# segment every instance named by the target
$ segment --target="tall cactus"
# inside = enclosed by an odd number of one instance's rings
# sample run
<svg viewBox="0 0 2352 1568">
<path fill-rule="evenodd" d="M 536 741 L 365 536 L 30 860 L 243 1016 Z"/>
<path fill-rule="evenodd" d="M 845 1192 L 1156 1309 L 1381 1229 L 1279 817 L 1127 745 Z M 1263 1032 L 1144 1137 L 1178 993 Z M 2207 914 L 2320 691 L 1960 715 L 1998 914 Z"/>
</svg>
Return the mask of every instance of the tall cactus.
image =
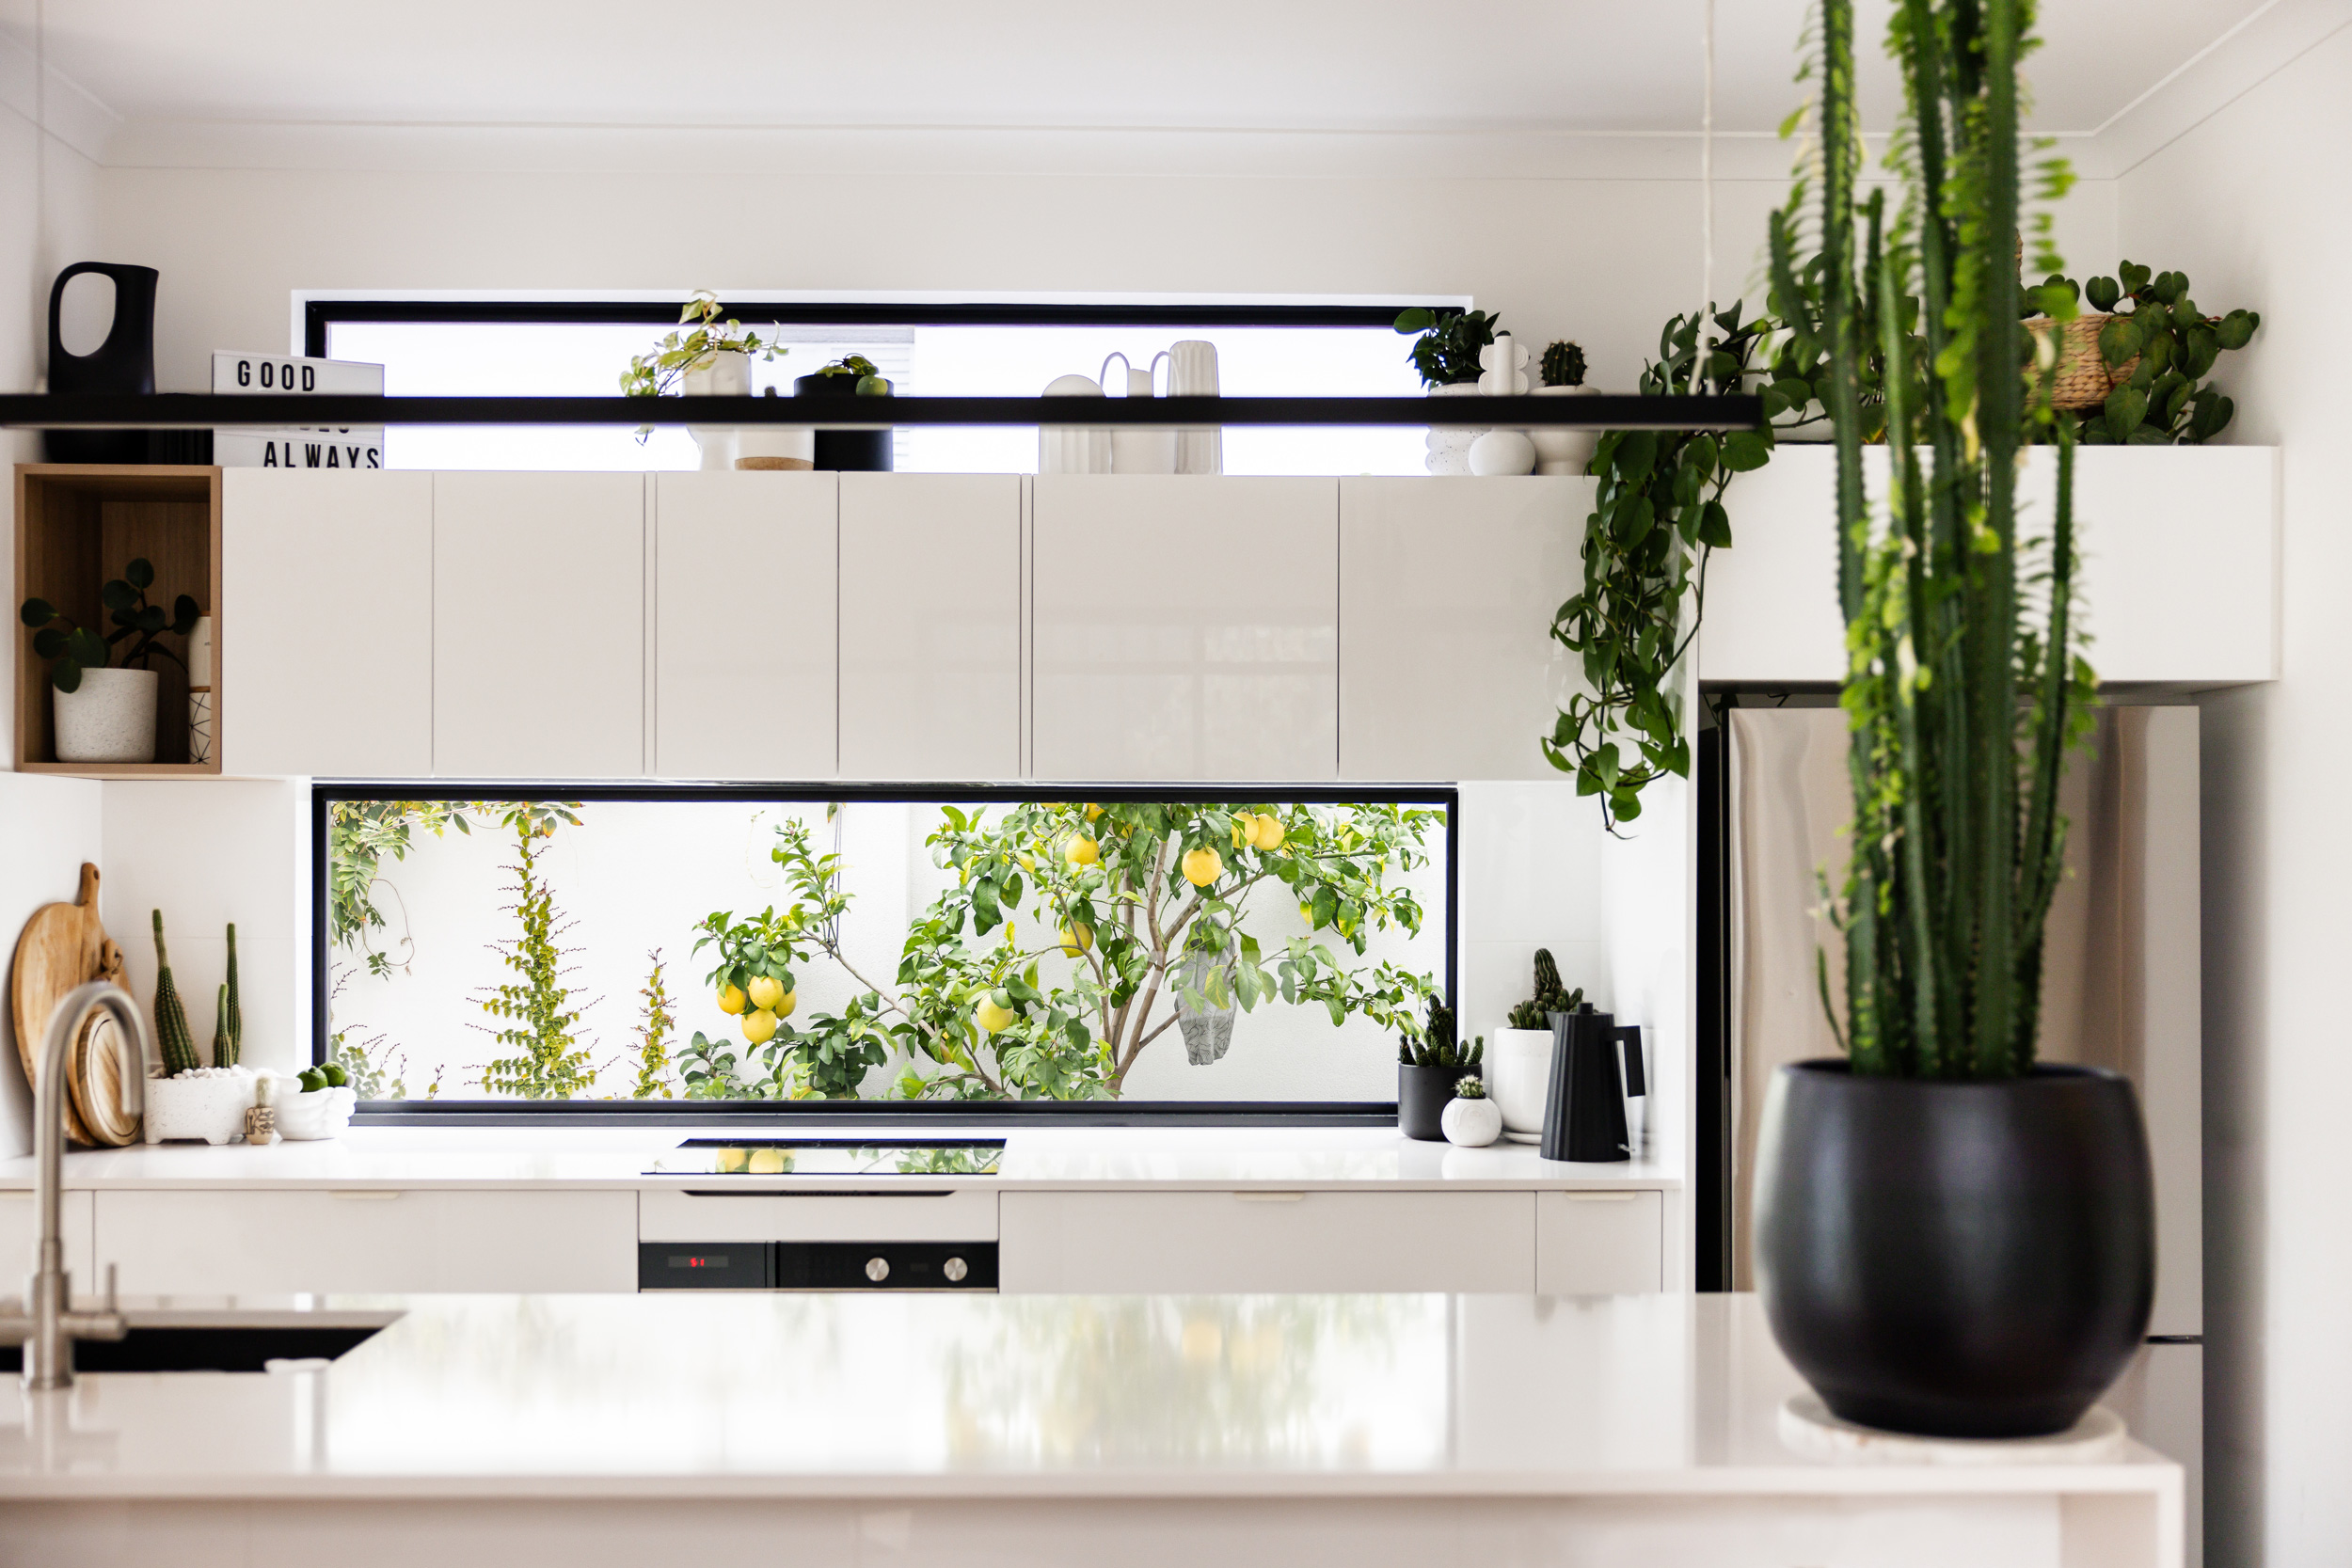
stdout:
<svg viewBox="0 0 2352 1568">
<path fill-rule="evenodd" d="M 1573 1011 L 1582 999 L 1581 988 L 1570 993 L 1563 986 L 1555 960 L 1548 949 L 1538 949 L 1534 955 L 1534 992 L 1532 998 L 1514 1006 L 1509 1016 L 1509 1025 L 1516 1029 L 1544 1030 L 1550 1027 L 1549 1017 L 1554 1012 Z"/>
<path fill-rule="evenodd" d="M 229 987 L 224 983 L 217 988 L 216 998 L 215 1029 L 212 1043 L 213 1066 L 232 1066 L 236 1052 L 229 1035 Z"/>
<path fill-rule="evenodd" d="M 230 922 L 227 927 L 227 965 L 221 1009 L 222 1015 L 215 1049 L 215 1066 L 233 1066 L 239 1063 L 242 1047 L 242 1013 L 235 927 Z"/>
<path fill-rule="evenodd" d="M 160 1047 L 167 1075 L 174 1075 L 199 1067 L 184 1010 L 173 981 L 166 945 L 161 910 L 152 910 L 152 928 L 158 964 L 158 978 L 153 1006 Z"/>
</svg>

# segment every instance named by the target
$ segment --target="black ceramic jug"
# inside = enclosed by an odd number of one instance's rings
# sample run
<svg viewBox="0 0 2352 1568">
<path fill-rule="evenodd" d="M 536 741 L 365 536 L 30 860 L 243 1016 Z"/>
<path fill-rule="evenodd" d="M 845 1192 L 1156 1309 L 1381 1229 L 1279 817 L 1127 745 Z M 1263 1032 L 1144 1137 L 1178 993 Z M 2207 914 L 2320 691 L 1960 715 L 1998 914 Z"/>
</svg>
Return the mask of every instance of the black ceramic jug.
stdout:
<svg viewBox="0 0 2352 1568">
<path fill-rule="evenodd" d="M 1583 1004 L 1576 1011 L 1550 1014 L 1555 1042 L 1539 1152 L 1544 1159 L 1589 1163 L 1624 1162 L 1632 1157 L 1626 1108 L 1627 1097 L 1645 1093 L 1638 1025 L 1616 1027 L 1613 1016 Z"/>
<path fill-rule="evenodd" d="M 57 395 L 154 395 L 153 359 L 154 308 L 159 273 L 153 268 L 131 264 L 83 261 L 67 267 L 55 279 L 48 309 L 48 388 Z M 65 350 L 61 331 L 61 308 L 66 286 L 72 277 L 87 273 L 107 276 L 114 283 L 114 313 L 105 338 L 92 353 L 79 356 Z M 148 460 L 149 434 L 141 431 L 52 431 L 45 433 L 44 449 L 48 461 L 80 463 L 136 463 Z"/>
</svg>

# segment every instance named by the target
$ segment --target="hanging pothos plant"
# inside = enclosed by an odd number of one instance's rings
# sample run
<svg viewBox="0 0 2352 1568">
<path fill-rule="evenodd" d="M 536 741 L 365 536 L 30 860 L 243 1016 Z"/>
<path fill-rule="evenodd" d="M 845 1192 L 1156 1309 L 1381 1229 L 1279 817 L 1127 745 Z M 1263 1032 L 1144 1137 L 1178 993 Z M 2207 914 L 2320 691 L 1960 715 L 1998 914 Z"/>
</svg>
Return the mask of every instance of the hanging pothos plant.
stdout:
<svg viewBox="0 0 2352 1568">
<path fill-rule="evenodd" d="M 1666 773 L 1688 778 L 1691 753 L 1674 673 L 1699 628 L 1708 554 L 1733 543 L 1724 492 L 1733 475 L 1763 467 L 1774 447 L 1773 426 L 1736 431 L 1610 431 L 1601 436 L 1589 471 L 1600 481 L 1583 541 L 1584 585 L 1555 612 L 1550 635 L 1581 657 L 1587 689 L 1572 696 L 1542 745 L 1552 766 L 1576 777 L 1580 795 L 1597 796 L 1610 831 L 1640 816 L 1642 790 Z M 1761 393 L 1766 420 L 1795 412 L 1783 430 L 1821 420 L 1813 392 L 1822 363 L 1819 351 L 1801 355 L 1772 314 L 1743 319 L 1742 302 L 1713 314 L 1704 367 L 1697 364 L 1698 317 L 1677 315 L 1661 329 L 1659 356 L 1643 371 L 1642 395 Z"/>
</svg>

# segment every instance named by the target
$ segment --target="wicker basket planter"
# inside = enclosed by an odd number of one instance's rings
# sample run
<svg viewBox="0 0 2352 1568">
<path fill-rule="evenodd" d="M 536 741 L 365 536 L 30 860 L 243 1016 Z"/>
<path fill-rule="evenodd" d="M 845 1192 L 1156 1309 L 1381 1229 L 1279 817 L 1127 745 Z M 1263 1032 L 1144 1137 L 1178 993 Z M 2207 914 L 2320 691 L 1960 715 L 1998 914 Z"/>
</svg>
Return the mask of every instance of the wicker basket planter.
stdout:
<svg viewBox="0 0 2352 1568">
<path fill-rule="evenodd" d="M 2113 317 L 2105 313 L 2088 313 L 2063 325 L 2060 339 L 2052 405 L 2061 410 L 2081 411 L 2101 408 L 2111 391 L 2130 378 L 2137 366 L 2137 355 L 2112 370 L 2105 364 L 2098 342 L 2100 332 Z M 2046 317 L 2029 319 L 2026 325 L 2037 339 L 2045 337 L 2056 324 Z"/>
</svg>

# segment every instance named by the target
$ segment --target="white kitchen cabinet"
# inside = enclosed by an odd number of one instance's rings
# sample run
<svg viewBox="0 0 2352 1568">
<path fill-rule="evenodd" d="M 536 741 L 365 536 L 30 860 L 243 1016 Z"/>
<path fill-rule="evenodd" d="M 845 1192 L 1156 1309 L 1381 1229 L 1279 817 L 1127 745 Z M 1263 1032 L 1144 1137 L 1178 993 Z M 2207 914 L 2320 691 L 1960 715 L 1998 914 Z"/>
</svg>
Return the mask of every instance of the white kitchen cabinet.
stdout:
<svg viewBox="0 0 2352 1568">
<path fill-rule="evenodd" d="M 433 773 L 434 476 L 423 472 L 337 472 L 230 467 L 222 475 L 222 583 L 216 615 L 222 770 L 229 774 L 417 779 Z"/>
<path fill-rule="evenodd" d="M 1021 481 L 1019 476 L 847 473 L 840 476 L 840 772 L 848 778 L 1001 780 L 1021 777 Z"/>
<path fill-rule="evenodd" d="M 656 555 L 654 772 L 673 779 L 829 779 L 837 773 L 838 476 L 832 472 L 733 471 L 660 473 L 652 482 Z"/>
<path fill-rule="evenodd" d="M 1580 546 L 1596 483 L 1586 477 L 1527 477 L 1460 482 L 1422 478 L 1349 478 L 1340 484 L 1340 777 L 1354 780 L 1545 779 L 1558 777 L 1538 746 L 1577 678 L 1576 661 L 1549 633 L 1556 608 L 1581 587 Z"/>
<path fill-rule="evenodd" d="M 1165 1192 L 1005 1192 L 1000 1200 L 1000 1283 L 1006 1292 L 1115 1292 L 1526 1291 L 1535 1287 L 1534 1194 L 1503 1192 L 1287 1192 L 1247 1190 Z"/>
<path fill-rule="evenodd" d="M 1544 1192 L 1535 1196 L 1536 1290 L 1545 1294 L 1581 1295 L 1647 1293 L 1663 1289 L 1663 1196 L 1656 1190 L 1638 1191 Z"/>
<path fill-rule="evenodd" d="M 760 1193 L 731 1189 L 646 1188 L 639 1194 L 638 1234 L 641 1241 L 691 1243 L 778 1241 L 816 1242 L 993 1241 L 999 1236 L 998 1193 L 993 1189 L 966 1186 L 899 1195 L 832 1195 L 812 1191 Z"/>
<path fill-rule="evenodd" d="M 424 1190 L 373 1187 L 346 1190 L 246 1189 L 102 1191 L 96 1195 L 95 1246 L 100 1260 L 118 1263 L 122 1291 L 141 1294 L 215 1295 L 299 1291 L 392 1292 L 512 1292 L 633 1291 L 636 1287 L 636 1194 L 628 1191 Z"/>
<path fill-rule="evenodd" d="M 644 767 L 644 475 L 597 472 L 444 472 L 434 475 L 433 713 L 435 774 L 445 777 L 580 779 L 638 776 Z M 416 678 L 416 672 L 370 669 L 370 686 Z"/>
<path fill-rule="evenodd" d="M 2082 448 L 2076 457 L 2075 513 L 2080 543 L 2080 594 L 2092 664 L 2103 682 L 2215 686 L 2276 678 L 2277 449 L 2262 447 Z M 1835 451 L 1825 446 L 1780 448 L 1767 467 L 1735 478 L 1725 496 L 1735 545 L 1711 559 L 1699 651 L 1700 678 L 1716 682 L 1836 683 L 1847 671 L 1843 626 L 1837 603 L 1834 510 Z M 2020 487 L 2020 537 L 2046 537 L 2055 513 L 2055 453 L 2042 447 L 2031 451 Z M 1872 498 L 1884 498 L 1886 453 L 1870 448 L 1865 451 L 1866 484 Z"/>
<path fill-rule="evenodd" d="M 30 1188 L 0 1189 L 0 1297 L 21 1295 L 24 1278 L 31 1269 L 38 1230 L 37 1207 Z M 103 1270 L 95 1267 L 92 1241 L 92 1195 L 86 1190 L 61 1193 L 60 1216 L 66 1266 L 72 1276 L 78 1301 L 103 1291 Z"/>
<path fill-rule="evenodd" d="M 1333 479 L 1040 474 L 1033 485 L 1032 772 L 1041 779 L 1331 781 L 1338 770 L 1339 590 L 1338 482 Z"/>
</svg>

